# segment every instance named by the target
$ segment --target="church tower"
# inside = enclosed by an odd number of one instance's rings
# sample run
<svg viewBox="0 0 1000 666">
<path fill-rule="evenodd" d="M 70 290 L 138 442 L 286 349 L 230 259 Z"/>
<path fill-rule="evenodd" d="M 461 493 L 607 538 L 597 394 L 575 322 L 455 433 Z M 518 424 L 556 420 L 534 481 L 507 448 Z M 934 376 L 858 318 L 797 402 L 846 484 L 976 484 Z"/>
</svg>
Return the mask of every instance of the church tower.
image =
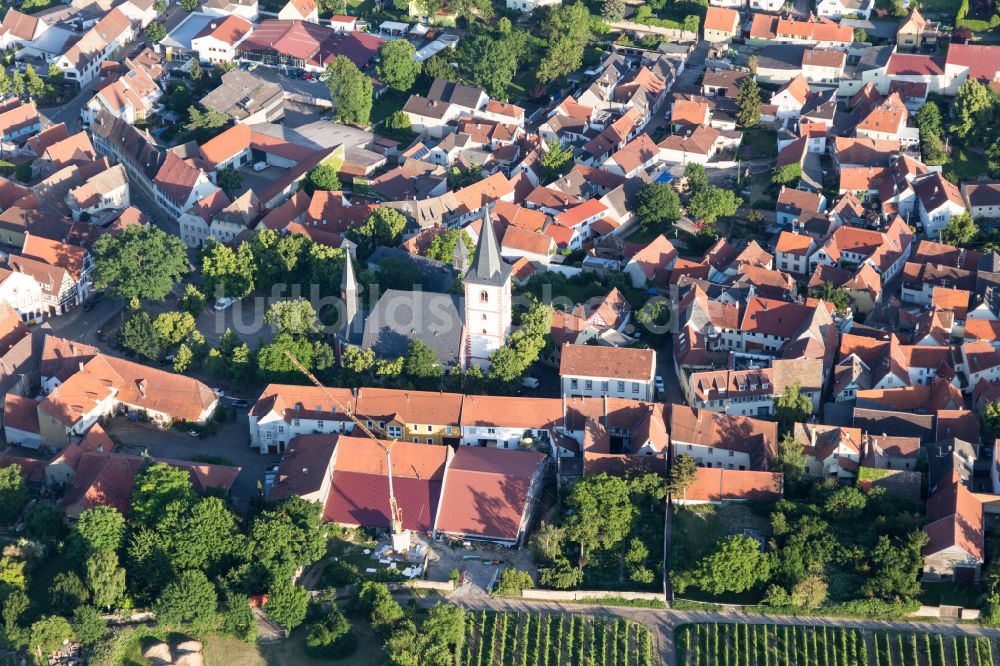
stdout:
<svg viewBox="0 0 1000 666">
<path fill-rule="evenodd" d="M 352 257 L 349 248 L 345 248 L 345 262 L 343 270 L 341 289 L 341 297 L 345 303 L 342 311 L 344 318 L 340 325 L 338 336 L 342 344 L 354 343 L 358 336 L 358 329 L 361 323 L 359 319 L 360 310 L 359 305 L 358 284 L 354 273 Z"/>
<path fill-rule="evenodd" d="M 511 268 L 502 257 L 488 208 L 483 212 L 482 225 L 473 262 L 464 276 L 466 344 L 466 367 L 474 363 L 485 370 L 489 368 L 489 357 L 492 352 L 503 346 L 510 333 L 512 323 Z"/>
</svg>

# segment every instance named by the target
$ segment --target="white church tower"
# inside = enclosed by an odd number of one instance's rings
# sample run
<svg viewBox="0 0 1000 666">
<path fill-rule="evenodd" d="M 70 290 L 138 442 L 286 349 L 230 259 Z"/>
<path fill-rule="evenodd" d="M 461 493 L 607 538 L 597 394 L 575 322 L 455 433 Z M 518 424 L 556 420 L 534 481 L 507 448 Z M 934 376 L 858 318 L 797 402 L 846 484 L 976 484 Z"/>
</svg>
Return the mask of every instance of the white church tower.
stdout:
<svg viewBox="0 0 1000 666">
<path fill-rule="evenodd" d="M 510 333 L 512 324 L 511 267 L 503 259 L 487 207 L 483 215 L 475 257 L 464 277 L 466 342 L 466 366 L 474 364 L 486 370 L 490 367 L 489 357 L 492 352 L 503 346 Z"/>
</svg>

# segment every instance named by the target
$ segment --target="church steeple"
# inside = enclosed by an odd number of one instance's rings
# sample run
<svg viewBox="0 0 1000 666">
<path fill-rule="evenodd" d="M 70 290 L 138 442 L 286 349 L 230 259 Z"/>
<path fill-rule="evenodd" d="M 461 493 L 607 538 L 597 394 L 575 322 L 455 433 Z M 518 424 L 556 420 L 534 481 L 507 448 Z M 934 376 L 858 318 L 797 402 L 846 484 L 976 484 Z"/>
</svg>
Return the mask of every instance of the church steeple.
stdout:
<svg viewBox="0 0 1000 666">
<path fill-rule="evenodd" d="M 341 295 L 345 304 L 345 319 L 341 328 L 341 335 L 347 341 L 351 336 L 351 329 L 354 324 L 359 312 L 358 293 L 358 284 L 354 273 L 352 256 L 349 248 L 345 247 L 345 261 L 342 278 Z"/>
<path fill-rule="evenodd" d="M 472 263 L 464 278 L 466 283 L 498 286 L 502 285 L 509 279 L 511 268 L 502 258 L 498 241 L 491 221 L 488 206 L 484 211 L 482 219 L 482 225 L 478 239 L 476 253 Z"/>
</svg>

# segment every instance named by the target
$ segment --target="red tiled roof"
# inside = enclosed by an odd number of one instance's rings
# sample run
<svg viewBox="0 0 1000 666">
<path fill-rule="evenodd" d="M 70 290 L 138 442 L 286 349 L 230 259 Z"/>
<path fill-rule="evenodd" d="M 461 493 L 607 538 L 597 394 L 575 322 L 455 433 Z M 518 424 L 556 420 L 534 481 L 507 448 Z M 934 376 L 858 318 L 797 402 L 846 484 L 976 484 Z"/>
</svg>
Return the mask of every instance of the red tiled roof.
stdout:
<svg viewBox="0 0 1000 666">
<path fill-rule="evenodd" d="M 757 500 L 776 501 L 782 497 L 783 477 L 781 473 L 761 471 L 727 470 L 719 468 L 710 468 L 698 467 L 694 481 L 682 494 L 680 499 L 687 501 L 718 502 L 729 500 Z"/>
<path fill-rule="evenodd" d="M 564 345 L 561 350 L 560 375 L 618 379 L 649 382 L 655 371 L 655 352 L 649 349 L 605 347 L 589 345 Z"/>
<path fill-rule="evenodd" d="M 441 509 L 438 516 L 436 529 L 447 533 L 513 541 L 517 539 L 527 506 L 532 481 L 545 457 L 539 452 L 513 451 L 482 447 L 460 447 L 449 464 L 441 499 Z"/>
</svg>

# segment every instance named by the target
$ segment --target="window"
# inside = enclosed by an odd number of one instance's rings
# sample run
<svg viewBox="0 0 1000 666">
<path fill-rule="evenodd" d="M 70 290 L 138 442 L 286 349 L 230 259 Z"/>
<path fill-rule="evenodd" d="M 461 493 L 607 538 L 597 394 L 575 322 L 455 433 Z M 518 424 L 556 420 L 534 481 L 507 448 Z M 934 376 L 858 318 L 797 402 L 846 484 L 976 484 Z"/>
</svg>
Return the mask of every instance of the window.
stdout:
<svg viewBox="0 0 1000 666">
<path fill-rule="evenodd" d="M 266 431 L 266 437 L 267 439 L 271 439 L 274 437 L 274 433 L 270 431 Z"/>
<path fill-rule="evenodd" d="M 688 451 L 692 451 L 693 450 L 693 446 L 691 444 L 687 444 L 687 449 Z"/>
<path fill-rule="evenodd" d="M 297 419 L 293 419 L 293 426 L 298 427 L 300 426 L 300 419 L 296 418 Z"/>
<path fill-rule="evenodd" d="M 585 383 L 585 387 L 588 391 L 592 390 L 593 386 L 592 380 L 586 380 Z"/>
<path fill-rule="evenodd" d="M 574 378 L 572 379 L 571 380 L 571 389 L 575 389 L 574 390 L 578 388 L 578 380 Z"/>
<path fill-rule="evenodd" d="M 402 428 L 398 426 L 390 426 L 388 429 L 388 434 L 390 438 L 400 438 L 402 434 Z"/>
<path fill-rule="evenodd" d="M 318 421 L 317 422 L 317 428 L 319 429 L 323 429 L 324 427 L 324 421 L 320 420 Z"/>
<path fill-rule="evenodd" d="M 618 386 L 618 391 L 620 392 L 624 392 L 625 390 L 625 382 L 623 381 L 619 381 L 617 382 Z"/>
<path fill-rule="evenodd" d="M 480 302 L 483 303 L 488 303 L 489 299 L 488 291 L 484 290 L 480 292 Z"/>
<path fill-rule="evenodd" d="M 487 321 L 488 319 L 488 317 L 486 313 L 482 314 L 482 319 L 483 321 Z"/>
<path fill-rule="evenodd" d="M 446 426 L 445 429 L 445 434 L 450 435 L 452 434 L 452 430 L 453 430 L 451 426 Z"/>
<path fill-rule="evenodd" d="M 734 457 L 735 454 L 734 451 L 730 450 L 729 453 L 728 451 L 729 457 Z"/>
<path fill-rule="evenodd" d="M 609 386 L 609 382 L 607 381 L 603 381 L 602 384 L 602 392 L 608 392 Z"/>
<path fill-rule="evenodd" d="M 419 443 L 419 438 L 415 436 L 411 438 L 414 443 Z"/>
<path fill-rule="evenodd" d="M 488 427 L 490 428 L 487 428 L 487 434 L 491 434 L 491 435 L 496 433 L 496 429 L 492 427 Z"/>
<path fill-rule="evenodd" d="M 632 385 L 632 393 L 636 394 L 639 393 L 639 383 L 637 382 L 633 382 Z"/>
<path fill-rule="evenodd" d="M 279 434 L 284 434 L 284 427 L 283 425 L 279 425 L 277 430 Z"/>
<path fill-rule="evenodd" d="M 431 438 L 426 438 L 426 443 L 429 444 L 433 444 L 433 439 Z"/>
</svg>

